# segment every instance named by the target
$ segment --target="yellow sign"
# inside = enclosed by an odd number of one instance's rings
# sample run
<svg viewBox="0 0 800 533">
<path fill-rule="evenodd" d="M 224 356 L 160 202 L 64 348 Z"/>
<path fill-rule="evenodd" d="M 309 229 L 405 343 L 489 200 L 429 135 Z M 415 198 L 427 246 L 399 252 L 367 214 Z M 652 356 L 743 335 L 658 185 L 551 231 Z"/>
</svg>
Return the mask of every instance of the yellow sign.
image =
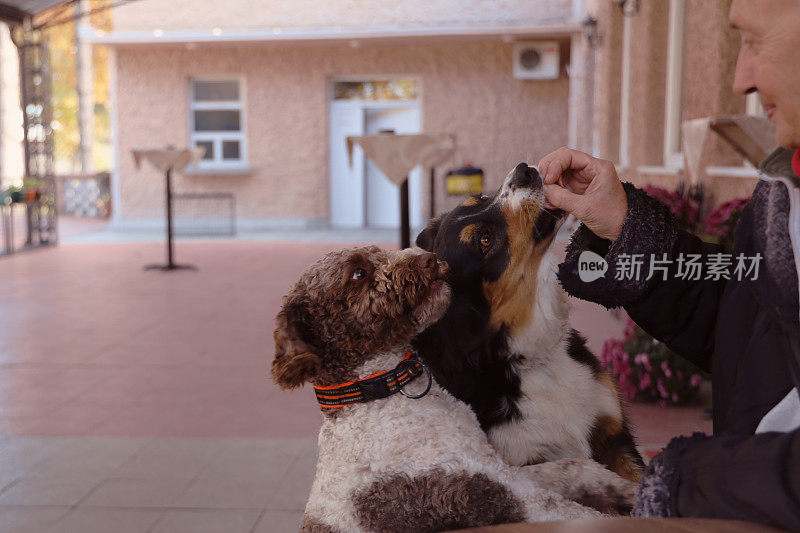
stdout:
<svg viewBox="0 0 800 533">
<path fill-rule="evenodd" d="M 468 195 L 479 194 L 483 192 L 483 173 L 476 174 L 450 174 L 446 176 L 446 190 L 448 195 Z"/>
</svg>

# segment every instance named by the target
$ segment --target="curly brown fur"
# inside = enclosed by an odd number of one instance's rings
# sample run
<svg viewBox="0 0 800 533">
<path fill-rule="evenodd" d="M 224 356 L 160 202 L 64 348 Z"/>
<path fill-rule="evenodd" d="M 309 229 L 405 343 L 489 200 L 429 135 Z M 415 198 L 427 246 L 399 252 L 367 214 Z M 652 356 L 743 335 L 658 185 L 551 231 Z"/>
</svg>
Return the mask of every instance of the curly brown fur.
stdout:
<svg viewBox="0 0 800 533">
<path fill-rule="evenodd" d="M 411 477 L 405 474 L 399 474 L 375 481 L 371 485 L 355 494 L 352 498 L 360 524 L 365 530 L 402 533 L 409 531 L 430 532 L 524 521 L 525 515 L 521 502 L 506 487 L 482 474 L 448 474 L 442 469 L 435 469 L 428 474 Z M 461 512 L 452 512 L 455 507 Z"/>
<path fill-rule="evenodd" d="M 373 246 L 330 252 L 306 270 L 285 298 L 283 307 L 276 318 L 275 343 L 276 355 L 272 365 L 272 378 L 284 389 L 295 388 L 310 380 L 314 385 L 329 386 L 355 379 L 355 371 L 368 358 L 402 344 L 441 315 L 449 300 L 449 289 L 442 280 L 447 267 L 438 262 L 433 254 L 410 250 L 389 252 Z"/>
<path fill-rule="evenodd" d="M 305 515 L 304 515 L 301 521 L 300 528 L 300 533 L 340 533 L 331 527 Z"/>
</svg>

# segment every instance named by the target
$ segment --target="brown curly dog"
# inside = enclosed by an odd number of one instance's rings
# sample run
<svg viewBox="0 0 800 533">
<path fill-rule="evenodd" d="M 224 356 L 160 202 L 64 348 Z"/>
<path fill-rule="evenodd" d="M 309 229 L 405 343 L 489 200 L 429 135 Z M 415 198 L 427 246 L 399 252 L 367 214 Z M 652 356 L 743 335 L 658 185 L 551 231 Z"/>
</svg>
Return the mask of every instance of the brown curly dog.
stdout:
<svg viewBox="0 0 800 533">
<path fill-rule="evenodd" d="M 302 531 L 434 531 L 511 522 L 599 516 L 598 512 L 575 501 L 609 510 L 630 507 L 635 486 L 590 460 L 566 460 L 525 467 L 509 467 L 491 446 L 471 409 L 431 380 L 429 392 L 414 400 L 405 394 L 422 394 L 429 379 L 422 365 L 409 358 L 411 338 L 440 319 L 449 307 L 450 289 L 444 280 L 447 269 L 434 255 L 415 248 L 396 252 L 367 247 L 331 253 L 307 269 L 286 297 L 276 321 L 276 353 L 271 375 L 282 388 L 295 388 L 308 381 L 314 385 L 324 416 L 318 442 L 319 457 L 314 481 L 301 526 Z"/>
</svg>

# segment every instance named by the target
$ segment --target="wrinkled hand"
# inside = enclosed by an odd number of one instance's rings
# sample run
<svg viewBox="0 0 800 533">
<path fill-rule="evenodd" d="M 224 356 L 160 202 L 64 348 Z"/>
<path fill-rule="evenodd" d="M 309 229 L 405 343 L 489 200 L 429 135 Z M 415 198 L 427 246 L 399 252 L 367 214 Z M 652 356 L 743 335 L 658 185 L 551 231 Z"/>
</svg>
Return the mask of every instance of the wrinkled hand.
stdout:
<svg viewBox="0 0 800 533">
<path fill-rule="evenodd" d="M 618 177 L 613 163 L 593 157 L 583 152 L 566 148 L 560 148 L 545 156 L 539 163 L 538 168 L 544 184 L 544 190 L 547 200 L 556 207 L 572 214 L 582 221 L 590 230 L 600 237 L 614 241 L 619 236 L 628 208 L 626 194 Z"/>
</svg>

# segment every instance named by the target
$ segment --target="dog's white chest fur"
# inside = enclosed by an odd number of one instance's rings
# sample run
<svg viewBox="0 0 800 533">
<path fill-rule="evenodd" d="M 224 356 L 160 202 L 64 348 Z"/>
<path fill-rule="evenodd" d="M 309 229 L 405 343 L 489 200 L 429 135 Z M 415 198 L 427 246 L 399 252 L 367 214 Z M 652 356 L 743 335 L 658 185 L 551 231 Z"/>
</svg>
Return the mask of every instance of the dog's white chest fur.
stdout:
<svg viewBox="0 0 800 533">
<path fill-rule="evenodd" d="M 567 334 L 570 330 L 569 323 L 570 303 L 552 273 L 557 260 L 551 251 L 542 261 L 538 274 L 536 298 L 531 322 L 514 334 L 509 343 L 509 351 L 524 358 L 517 368 L 521 384 L 521 396 L 517 403 L 521 417 L 492 428 L 488 431 L 489 440 L 510 464 L 519 465 L 565 458 L 590 458 L 592 454 L 590 447 L 589 436 L 598 417 L 608 415 L 621 420 L 622 414 L 618 400 L 613 392 L 597 380 L 590 368 L 571 358 L 567 350 Z"/>
<path fill-rule="evenodd" d="M 590 458 L 592 454 L 588 437 L 599 416 L 607 415 L 621 418 L 620 408 L 611 391 L 596 380 L 589 368 L 571 359 L 567 354 L 564 346 L 560 346 L 564 352 L 549 360 L 546 365 L 536 365 L 521 369 L 521 397 L 517 404 L 521 415 L 520 419 L 493 427 L 489 432 L 490 441 L 509 464 L 519 465 L 565 458 Z"/>
</svg>

